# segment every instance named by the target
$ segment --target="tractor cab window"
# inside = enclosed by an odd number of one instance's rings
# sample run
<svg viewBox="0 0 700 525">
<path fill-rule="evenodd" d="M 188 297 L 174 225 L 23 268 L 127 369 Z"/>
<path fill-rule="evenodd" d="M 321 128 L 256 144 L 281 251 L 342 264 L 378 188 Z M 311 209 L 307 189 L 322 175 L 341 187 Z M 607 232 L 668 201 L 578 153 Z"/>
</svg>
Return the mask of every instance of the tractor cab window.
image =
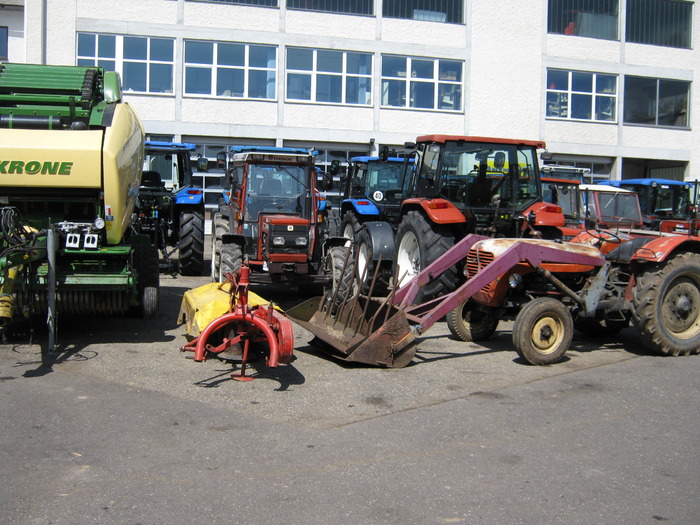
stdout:
<svg viewBox="0 0 700 525">
<path fill-rule="evenodd" d="M 257 221 L 258 213 L 267 213 L 292 214 L 307 218 L 309 217 L 310 203 L 310 194 L 307 184 L 310 179 L 309 166 L 260 164 L 250 164 L 248 168 L 248 178 L 246 214 L 245 220 Z"/>
<path fill-rule="evenodd" d="M 469 207 L 504 207 L 520 209 L 535 201 L 539 193 L 537 184 L 535 150 L 531 148 L 520 148 L 515 145 L 505 144 L 473 143 L 456 141 L 446 143 L 440 175 L 440 195 L 458 206 Z"/>
<path fill-rule="evenodd" d="M 388 200 L 396 204 L 401 201 L 402 195 L 401 191 L 406 164 L 403 162 L 386 162 L 374 161 L 369 163 L 366 176 L 365 193 L 367 197 L 379 202 Z"/>
<path fill-rule="evenodd" d="M 637 198 L 636 194 L 612 192 L 600 192 L 598 195 L 598 210 L 597 219 L 606 224 L 623 226 L 633 224 L 640 224 L 642 220 L 637 203 Z"/>
</svg>

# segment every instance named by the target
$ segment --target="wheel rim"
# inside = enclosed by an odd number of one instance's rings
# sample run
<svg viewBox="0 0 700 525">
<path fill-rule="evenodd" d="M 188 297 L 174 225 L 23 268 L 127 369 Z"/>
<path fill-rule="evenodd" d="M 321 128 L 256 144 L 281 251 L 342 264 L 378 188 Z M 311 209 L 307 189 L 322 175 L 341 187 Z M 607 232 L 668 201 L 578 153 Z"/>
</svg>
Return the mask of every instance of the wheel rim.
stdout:
<svg viewBox="0 0 700 525">
<path fill-rule="evenodd" d="M 357 268 L 359 277 L 366 280 L 369 276 L 365 273 L 367 267 L 369 263 L 369 252 L 368 247 L 365 243 L 361 243 L 359 247 L 358 254 L 358 266 Z"/>
<path fill-rule="evenodd" d="M 420 270 L 420 249 L 417 237 L 411 232 L 407 232 L 402 238 L 399 246 L 397 259 L 399 286 L 416 276 Z"/>
<path fill-rule="evenodd" d="M 676 338 L 686 340 L 696 337 L 700 332 L 700 282 L 688 276 L 681 276 L 672 283 L 663 299 L 661 307 L 661 315 L 665 328 L 671 332 Z"/>
<path fill-rule="evenodd" d="M 530 336 L 533 347 L 538 353 L 546 355 L 554 353 L 562 342 L 564 338 L 565 332 L 563 324 L 561 320 L 551 315 L 545 315 L 537 319 L 532 328 Z"/>
<path fill-rule="evenodd" d="M 353 224 L 347 223 L 343 231 L 343 237 L 347 238 L 348 239 L 354 239 L 354 229 L 352 225 Z"/>
</svg>

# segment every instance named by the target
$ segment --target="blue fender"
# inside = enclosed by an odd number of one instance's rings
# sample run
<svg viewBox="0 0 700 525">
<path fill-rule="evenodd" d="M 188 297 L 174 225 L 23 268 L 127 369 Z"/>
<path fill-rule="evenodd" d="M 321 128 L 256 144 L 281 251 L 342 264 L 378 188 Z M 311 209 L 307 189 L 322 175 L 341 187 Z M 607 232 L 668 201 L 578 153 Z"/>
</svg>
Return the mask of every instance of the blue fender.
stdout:
<svg viewBox="0 0 700 525">
<path fill-rule="evenodd" d="M 380 211 L 375 203 L 367 199 L 347 199 L 342 201 L 342 207 L 351 206 L 355 213 L 361 216 L 379 216 Z"/>
<path fill-rule="evenodd" d="M 177 191 L 175 195 L 175 205 L 198 205 L 203 204 L 204 200 L 204 193 L 201 188 L 191 187 L 185 187 Z"/>
</svg>

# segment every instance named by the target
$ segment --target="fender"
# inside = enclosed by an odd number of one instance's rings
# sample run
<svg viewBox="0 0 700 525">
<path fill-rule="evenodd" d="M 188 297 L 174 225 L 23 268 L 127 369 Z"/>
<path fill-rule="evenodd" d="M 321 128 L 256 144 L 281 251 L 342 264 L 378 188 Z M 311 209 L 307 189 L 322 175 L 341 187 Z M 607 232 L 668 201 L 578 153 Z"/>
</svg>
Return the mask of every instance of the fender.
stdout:
<svg viewBox="0 0 700 525">
<path fill-rule="evenodd" d="M 405 200 L 402 206 L 402 214 L 403 216 L 405 206 L 416 205 L 420 206 L 432 221 L 439 224 L 450 224 L 465 223 L 466 221 L 464 214 L 454 204 L 447 200 L 442 198 L 428 199 L 413 198 Z"/>
<path fill-rule="evenodd" d="M 362 216 L 379 216 L 380 211 L 376 204 L 368 199 L 347 199 L 342 201 L 342 207 L 343 211 L 350 209 Z"/>
<path fill-rule="evenodd" d="M 661 237 L 650 241 L 643 246 L 632 256 L 631 261 L 650 262 L 662 262 L 678 251 L 689 252 L 696 252 L 700 253 L 700 237 L 695 236 L 691 237 L 679 235 Z"/>
<path fill-rule="evenodd" d="M 391 261 L 393 257 L 395 245 L 394 240 L 394 232 L 392 227 L 388 222 L 380 221 L 371 221 L 363 224 L 363 227 L 367 229 L 372 243 L 372 260 L 377 261 L 381 255 L 383 261 Z"/>
<path fill-rule="evenodd" d="M 179 189 L 175 195 L 175 204 L 180 205 L 187 204 L 194 205 L 198 205 L 204 202 L 204 193 L 202 189 L 194 187 L 186 187 Z"/>
<path fill-rule="evenodd" d="M 526 209 L 522 215 L 527 218 L 530 213 L 534 212 L 535 216 L 534 226 L 549 226 L 562 227 L 566 224 L 564 215 L 560 206 L 544 202 L 537 202 Z"/>
</svg>

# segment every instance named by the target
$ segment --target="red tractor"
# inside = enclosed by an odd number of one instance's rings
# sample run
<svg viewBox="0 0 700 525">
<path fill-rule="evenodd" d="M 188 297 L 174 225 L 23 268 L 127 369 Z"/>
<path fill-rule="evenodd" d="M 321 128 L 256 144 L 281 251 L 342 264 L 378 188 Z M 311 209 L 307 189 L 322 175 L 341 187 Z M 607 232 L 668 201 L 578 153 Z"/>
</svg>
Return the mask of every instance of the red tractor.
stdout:
<svg viewBox="0 0 700 525">
<path fill-rule="evenodd" d="M 397 287 L 408 281 L 469 233 L 475 233 L 495 237 L 520 237 L 561 238 L 561 229 L 565 223 L 561 207 L 543 202 L 538 161 L 538 150 L 546 146 L 540 141 L 463 136 L 426 135 L 418 138 L 416 144 L 406 144 L 407 148 L 415 150 L 415 169 L 411 171 L 412 180 L 404 185 L 408 187 L 393 226 L 385 222 L 366 222 L 354 238 L 362 255 L 357 273 L 371 277 L 379 259 L 394 262 L 389 276 L 381 269 L 377 281 L 393 279 Z M 435 297 L 455 288 L 461 278 L 460 264 L 448 270 L 421 290 L 418 299 Z M 363 260 L 370 262 L 366 271 L 362 266 Z"/>
<path fill-rule="evenodd" d="M 222 201 L 213 218 L 212 245 L 212 279 L 223 282 L 228 274 L 237 274 L 245 258 L 250 269 L 250 282 L 293 285 L 302 288 L 334 282 L 342 284 L 341 276 L 347 239 L 328 236 L 326 202 L 317 188 L 319 174 L 315 171 L 313 151 L 299 148 L 280 148 L 257 146 L 233 146 L 227 167 L 226 186 Z"/>
</svg>

